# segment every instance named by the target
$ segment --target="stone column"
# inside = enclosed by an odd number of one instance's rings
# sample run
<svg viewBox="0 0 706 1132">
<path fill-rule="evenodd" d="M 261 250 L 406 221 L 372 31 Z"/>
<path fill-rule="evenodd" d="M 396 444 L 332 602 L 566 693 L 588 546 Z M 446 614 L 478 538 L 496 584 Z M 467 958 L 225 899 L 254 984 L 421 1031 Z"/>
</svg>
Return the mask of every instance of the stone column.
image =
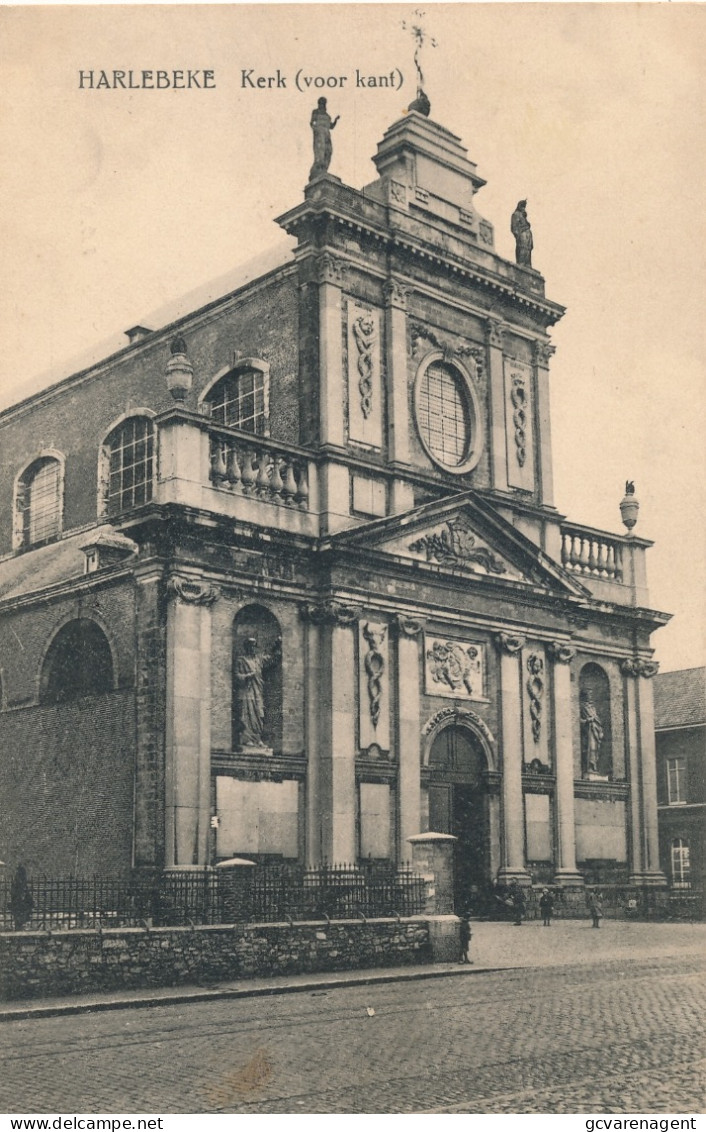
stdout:
<svg viewBox="0 0 706 1132">
<path fill-rule="evenodd" d="M 643 842 L 643 824 L 641 794 L 641 785 L 636 682 L 633 678 L 636 662 L 631 659 L 626 659 L 621 664 L 621 670 L 625 678 L 624 684 L 627 757 L 627 775 L 630 787 L 629 806 L 629 863 L 630 883 L 640 884 L 644 869 Z"/>
<path fill-rule="evenodd" d="M 165 859 L 165 736 L 164 732 L 166 627 L 162 610 L 162 570 L 150 566 L 137 569 L 135 576 L 135 613 L 137 658 L 136 669 L 136 725 L 134 862 L 136 869 L 162 869 Z"/>
<path fill-rule="evenodd" d="M 503 338 L 504 324 L 499 319 L 491 318 L 486 321 L 488 353 L 490 436 L 490 462 L 492 487 L 502 491 L 508 491 L 508 478 L 505 411 Z"/>
<path fill-rule="evenodd" d="M 539 480 L 540 501 L 545 506 L 553 507 L 554 500 L 552 454 L 549 391 L 549 362 L 556 348 L 548 342 L 535 342 L 534 347 L 536 394 L 535 432 L 538 457 L 537 471 Z"/>
<path fill-rule="evenodd" d="M 409 464 L 409 432 L 410 428 L 409 411 L 408 363 L 406 312 L 406 290 L 397 279 L 390 278 L 384 286 L 387 348 L 386 365 L 387 395 L 387 443 L 388 463 L 393 466 Z M 401 513 L 414 507 L 413 487 L 405 479 L 396 477 L 391 484 L 390 509 L 392 513 Z"/>
<path fill-rule="evenodd" d="M 166 698 L 166 815 L 166 844 L 165 863 L 167 867 L 187 867 L 207 864 L 210 822 L 211 684 L 211 607 L 219 595 L 215 587 L 195 577 L 172 576 L 167 583 L 169 602 L 167 619 Z"/>
<path fill-rule="evenodd" d="M 566 886 L 583 885 L 583 879 L 576 866 L 575 843 L 574 786 L 574 765 L 573 756 L 570 663 L 576 651 L 560 641 L 548 645 L 547 651 L 553 662 L 554 757 L 556 782 L 556 822 L 558 839 L 556 860 L 555 883 Z"/>
<path fill-rule="evenodd" d="M 637 740 L 637 757 L 631 760 L 631 779 L 634 764 L 639 762 L 639 779 L 634 788 L 631 782 L 631 794 L 635 787 L 640 791 L 642 868 L 639 873 L 633 864 L 634 881 L 643 885 L 662 886 L 667 884 L 666 879 L 659 866 L 655 736 L 653 694 L 651 680 L 658 670 L 658 665 L 650 661 L 629 659 L 621 665 L 624 674 L 633 679 L 628 679 L 628 685 L 634 684 L 634 689 L 629 701 L 635 716 L 631 729 Z"/>
<path fill-rule="evenodd" d="M 522 753 L 521 652 L 525 642 L 523 637 L 500 633 L 494 639 L 500 654 L 500 677 L 502 744 L 502 800 L 503 864 L 499 872 L 499 879 L 505 883 L 516 881 L 526 884 L 531 882 L 525 866 L 524 829 L 524 813 L 522 783 Z"/>
<path fill-rule="evenodd" d="M 410 840 L 421 828 L 420 802 L 421 776 L 420 751 L 420 676 L 419 637 L 422 627 L 422 621 L 397 615 L 397 685 L 398 735 L 400 860 L 406 863 L 412 859 L 413 851 Z"/>
</svg>

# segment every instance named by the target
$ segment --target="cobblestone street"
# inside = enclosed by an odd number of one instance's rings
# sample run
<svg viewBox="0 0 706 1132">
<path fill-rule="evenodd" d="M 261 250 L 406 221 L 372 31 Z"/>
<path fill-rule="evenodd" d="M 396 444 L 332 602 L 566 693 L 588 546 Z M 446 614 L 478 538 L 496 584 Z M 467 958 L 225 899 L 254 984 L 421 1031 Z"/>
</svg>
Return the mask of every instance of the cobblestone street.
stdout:
<svg viewBox="0 0 706 1132">
<path fill-rule="evenodd" d="M 704 998 L 702 928 L 673 928 L 687 944 L 668 954 L 622 958 L 609 954 L 565 966 L 544 966 L 374 986 L 358 986 L 260 998 L 173 1005 L 1 1023 L 0 1108 L 5 1112 L 77 1112 L 392 1113 L 459 1112 L 463 1113 L 702 1112 L 704 1095 Z M 522 948 L 542 944 L 541 928 L 527 925 Z M 512 926 L 495 925 L 492 930 L 509 947 Z"/>
</svg>

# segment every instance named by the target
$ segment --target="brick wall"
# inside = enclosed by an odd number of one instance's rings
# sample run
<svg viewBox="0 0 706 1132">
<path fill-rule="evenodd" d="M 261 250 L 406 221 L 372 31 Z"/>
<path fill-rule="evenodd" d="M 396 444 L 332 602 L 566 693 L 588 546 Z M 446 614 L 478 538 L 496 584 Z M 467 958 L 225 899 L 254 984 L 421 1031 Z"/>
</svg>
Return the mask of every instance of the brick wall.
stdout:
<svg viewBox="0 0 706 1132">
<path fill-rule="evenodd" d="M 0 830 L 0 856 L 10 868 L 23 861 L 30 873 L 56 875 L 128 874 L 132 861 L 132 825 L 134 774 L 134 698 L 131 691 L 89 697 L 61 704 L 32 707 L 0 714 L 0 795 L 3 799 L 3 821 Z"/>
<path fill-rule="evenodd" d="M 204 980 L 231 980 L 252 977 L 432 962 L 429 921 L 421 919 L 385 919 L 372 921 L 334 921 L 329 924 L 311 923 L 175 928 L 109 930 L 102 933 L 85 931 L 4 933 L 0 934 L 0 1000 L 77 993 L 186 984 Z"/>
</svg>

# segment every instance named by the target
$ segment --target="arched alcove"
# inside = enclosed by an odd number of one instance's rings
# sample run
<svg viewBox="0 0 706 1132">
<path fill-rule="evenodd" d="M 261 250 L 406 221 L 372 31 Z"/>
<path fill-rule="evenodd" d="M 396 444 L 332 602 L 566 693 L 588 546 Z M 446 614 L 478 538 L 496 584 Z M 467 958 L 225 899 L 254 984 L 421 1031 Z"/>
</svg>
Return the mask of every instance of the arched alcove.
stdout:
<svg viewBox="0 0 706 1132">
<path fill-rule="evenodd" d="M 233 625 L 233 747 L 238 750 L 280 750 L 282 742 L 282 677 L 281 632 L 277 618 L 263 606 L 254 604 L 243 607 L 235 617 Z"/>
<path fill-rule="evenodd" d="M 607 674 L 599 665 L 592 662 L 582 666 L 579 679 L 579 705 L 582 765 L 582 773 L 584 777 L 595 775 L 608 778 L 613 774 L 611 708 L 610 683 Z"/>
</svg>

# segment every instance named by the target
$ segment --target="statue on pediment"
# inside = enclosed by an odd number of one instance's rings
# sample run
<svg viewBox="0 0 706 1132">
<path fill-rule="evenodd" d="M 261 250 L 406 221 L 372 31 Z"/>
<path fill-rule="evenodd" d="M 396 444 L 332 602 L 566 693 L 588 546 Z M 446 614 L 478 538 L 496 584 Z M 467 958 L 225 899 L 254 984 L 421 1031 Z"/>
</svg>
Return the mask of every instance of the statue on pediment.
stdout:
<svg viewBox="0 0 706 1132">
<path fill-rule="evenodd" d="M 327 111 L 327 101 L 326 97 L 320 97 L 317 106 L 312 113 L 310 123 L 313 133 L 314 162 L 310 170 L 309 179 L 311 181 L 327 173 L 332 157 L 332 146 L 331 133 L 338 121 L 340 116 L 332 119 Z"/>
<path fill-rule="evenodd" d="M 526 210 L 527 200 L 519 200 L 511 219 L 511 231 L 516 241 L 516 261 L 518 265 L 532 267 L 531 261 L 533 246 L 533 239 L 531 227 Z"/>
</svg>

